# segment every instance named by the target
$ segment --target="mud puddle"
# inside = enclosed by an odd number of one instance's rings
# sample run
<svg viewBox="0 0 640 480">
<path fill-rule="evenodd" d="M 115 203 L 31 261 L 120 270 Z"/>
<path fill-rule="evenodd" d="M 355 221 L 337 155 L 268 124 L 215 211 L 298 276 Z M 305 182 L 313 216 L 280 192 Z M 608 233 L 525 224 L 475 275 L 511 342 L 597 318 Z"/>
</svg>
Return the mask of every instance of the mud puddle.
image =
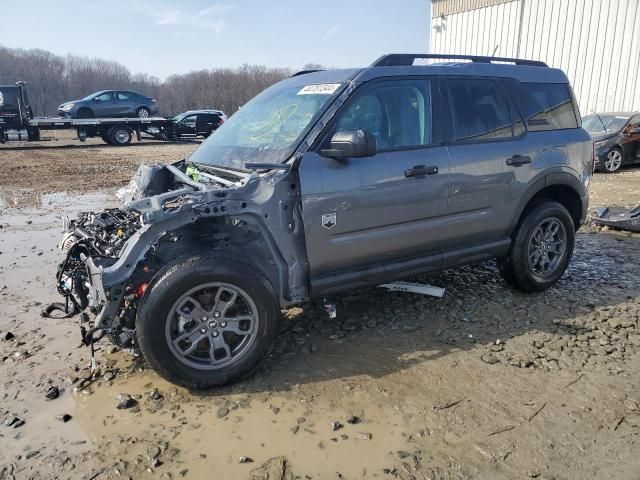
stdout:
<svg viewBox="0 0 640 480">
<path fill-rule="evenodd" d="M 145 371 L 125 380 L 99 388 L 90 395 L 77 394 L 77 419 L 95 444 L 106 446 L 107 451 L 117 457 L 125 455 L 135 463 L 148 465 L 155 449 L 160 449 L 160 465 L 144 470 L 141 474 L 177 472 L 186 478 L 202 479 L 215 472 L 216 478 L 235 479 L 249 479 L 250 472 L 274 457 L 285 457 L 292 471 L 307 478 L 346 478 L 369 478 L 381 476 L 382 470 L 392 462 L 394 451 L 407 447 L 403 433 L 408 427 L 400 411 L 372 401 L 370 394 L 359 392 L 341 397 L 326 395 L 294 398 L 288 393 L 272 392 L 255 395 L 240 392 L 210 397 L 191 394 L 165 382 L 156 375 Z M 137 406 L 126 410 L 114 410 L 119 395 L 124 391 L 137 399 Z"/>
<path fill-rule="evenodd" d="M 81 196 L 70 194 L 19 194 L 20 201 L 2 191 L 5 204 L 0 213 L 0 478 L 59 479 L 243 479 L 288 478 L 281 467 L 278 476 L 266 476 L 260 466 L 274 457 L 286 462 L 286 471 L 300 478 L 504 479 L 523 478 L 636 478 L 639 470 L 638 441 L 640 430 L 640 296 L 637 267 L 640 250 L 640 237 L 588 228 L 579 233 L 572 265 L 559 284 L 541 295 L 526 295 L 506 287 L 492 262 L 421 279 L 448 290 L 442 299 L 369 289 L 338 296 L 338 318 L 329 321 L 318 304 L 286 311 L 274 350 L 253 376 L 236 385 L 201 394 L 177 388 L 147 369 L 144 362 L 101 342 L 99 373 L 91 380 L 88 349 L 79 347 L 78 327 L 73 320 L 43 320 L 38 313 L 46 303 L 59 300 L 54 285 L 61 214 L 116 205 L 110 190 Z M 123 392 L 136 400 L 126 409 L 115 408 Z M 59 387 L 59 397 L 49 400 L 45 395 L 52 386 Z M 15 416 L 24 422 L 17 427 L 4 424 Z M 352 415 L 362 420 L 354 425 L 346 421 Z M 57 418 L 65 413 L 72 417 L 66 423 Z"/>
</svg>

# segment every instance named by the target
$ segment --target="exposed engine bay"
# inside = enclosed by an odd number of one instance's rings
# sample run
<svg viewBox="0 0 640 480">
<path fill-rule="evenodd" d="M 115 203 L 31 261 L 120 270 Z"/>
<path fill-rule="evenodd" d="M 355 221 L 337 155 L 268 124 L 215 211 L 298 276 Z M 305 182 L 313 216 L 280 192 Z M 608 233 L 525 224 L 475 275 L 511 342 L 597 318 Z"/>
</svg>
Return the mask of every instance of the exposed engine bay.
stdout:
<svg viewBox="0 0 640 480">
<path fill-rule="evenodd" d="M 57 269 L 57 290 L 65 299 L 65 303 L 52 304 L 43 311 L 44 316 L 70 317 L 80 315 L 83 342 L 89 346 L 106 334 L 119 346 L 136 349 L 135 322 L 138 305 L 143 301 L 145 292 L 159 272 L 176 259 L 195 252 L 221 250 L 232 251 L 263 266 L 283 293 L 292 276 L 306 275 L 305 271 L 294 264 L 290 271 L 270 239 L 274 232 L 290 237 L 301 236 L 300 221 L 286 199 L 296 194 L 290 183 L 279 181 L 290 172 L 279 170 L 263 172 L 234 170 L 217 167 L 203 168 L 182 162 L 172 165 L 141 166 L 129 185 L 116 193 L 126 206 L 97 212 L 83 212 L 74 220 L 64 219 L 64 233 L 59 246 L 66 256 Z M 296 299 L 282 298 L 282 303 L 290 303 Z"/>
</svg>

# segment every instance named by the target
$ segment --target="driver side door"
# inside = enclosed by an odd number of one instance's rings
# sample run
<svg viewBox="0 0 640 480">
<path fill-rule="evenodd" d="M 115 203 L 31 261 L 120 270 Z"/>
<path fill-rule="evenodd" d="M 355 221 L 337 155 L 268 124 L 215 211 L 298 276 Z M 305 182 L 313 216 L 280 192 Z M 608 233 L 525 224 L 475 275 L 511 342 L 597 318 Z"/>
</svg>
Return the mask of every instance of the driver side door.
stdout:
<svg viewBox="0 0 640 480">
<path fill-rule="evenodd" d="M 195 137 L 196 135 L 197 115 L 193 114 L 195 115 L 190 115 L 186 117 L 179 122 L 177 126 L 178 136 L 191 136 Z"/>
<path fill-rule="evenodd" d="M 441 145 L 440 121 L 441 105 L 438 82 L 425 78 L 374 81 L 361 87 L 336 115 L 317 148 L 306 153 L 299 164 L 303 216 L 312 287 L 315 292 L 327 290 L 332 282 L 345 284 L 347 276 L 354 282 L 370 282 L 373 275 L 394 276 L 390 272 L 404 263 L 406 272 L 412 258 L 421 257 L 435 269 L 441 266 L 441 250 L 448 241 L 446 217 L 449 182 L 449 161 L 447 149 Z M 323 155 L 322 151 L 327 148 L 331 137 L 336 131 L 351 131 L 359 129 L 369 131 L 376 138 L 377 150 L 374 156 L 336 160 Z"/>
<path fill-rule="evenodd" d="M 92 109 L 96 117 L 106 117 L 117 116 L 118 112 L 118 108 L 116 102 L 114 98 L 114 92 L 105 92 L 93 98 L 93 104 Z"/>
<path fill-rule="evenodd" d="M 626 140 L 623 145 L 627 162 L 632 163 L 640 162 L 640 115 L 632 118 L 625 130 Z"/>
</svg>

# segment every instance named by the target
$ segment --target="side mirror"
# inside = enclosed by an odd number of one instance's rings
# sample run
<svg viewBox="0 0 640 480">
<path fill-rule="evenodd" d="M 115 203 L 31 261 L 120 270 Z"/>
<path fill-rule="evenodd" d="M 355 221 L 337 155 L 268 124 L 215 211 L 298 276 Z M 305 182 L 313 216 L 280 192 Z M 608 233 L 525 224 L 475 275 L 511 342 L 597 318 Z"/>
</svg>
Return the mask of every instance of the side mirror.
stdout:
<svg viewBox="0 0 640 480">
<path fill-rule="evenodd" d="M 357 130 L 353 131 L 339 131 L 334 134 L 330 141 L 330 148 L 321 150 L 321 154 L 330 158 L 341 159 L 355 157 L 365 157 L 375 155 L 377 150 L 375 137 L 369 132 L 364 130 Z"/>
<path fill-rule="evenodd" d="M 100 101 L 99 97 L 94 97 L 93 100 L 94 102 L 98 102 Z"/>
</svg>

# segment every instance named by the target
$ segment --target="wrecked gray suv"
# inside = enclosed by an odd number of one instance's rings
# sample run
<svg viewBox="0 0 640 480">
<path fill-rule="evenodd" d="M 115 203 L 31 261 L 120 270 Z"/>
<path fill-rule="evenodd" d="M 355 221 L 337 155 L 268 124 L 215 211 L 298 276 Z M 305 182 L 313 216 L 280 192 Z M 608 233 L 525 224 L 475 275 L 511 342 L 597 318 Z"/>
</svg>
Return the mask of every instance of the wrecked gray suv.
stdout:
<svg viewBox="0 0 640 480">
<path fill-rule="evenodd" d="M 582 125 L 566 75 L 540 62 L 509 59 L 446 56 L 443 62 L 414 66 L 415 59 L 441 59 L 433 55 L 386 55 L 365 69 L 302 72 L 269 88 L 241 108 L 188 158 L 172 165 L 142 166 L 125 193 L 125 208 L 83 214 L 68 223 L 60 246 L 67 255 L 58 270 L 58 289 L 67 299 L 67 315 L 82 314 L 84 340 L 91 345 L 104 334 L 121 346 L 140 348 L 148 363 L 169 381 L 196 389 L 222 385 L 245 377 L 268 352 L 277 333 L 281 308 L 322 297 L 328 303 L 335 292 L 496 258 L 505 281 L 522 291 L 539 292 L 553 285 L 567 268 L 574 247 L 575 233 L 585 219 L 594 158 L 592 140 Z"/>
</svg>

